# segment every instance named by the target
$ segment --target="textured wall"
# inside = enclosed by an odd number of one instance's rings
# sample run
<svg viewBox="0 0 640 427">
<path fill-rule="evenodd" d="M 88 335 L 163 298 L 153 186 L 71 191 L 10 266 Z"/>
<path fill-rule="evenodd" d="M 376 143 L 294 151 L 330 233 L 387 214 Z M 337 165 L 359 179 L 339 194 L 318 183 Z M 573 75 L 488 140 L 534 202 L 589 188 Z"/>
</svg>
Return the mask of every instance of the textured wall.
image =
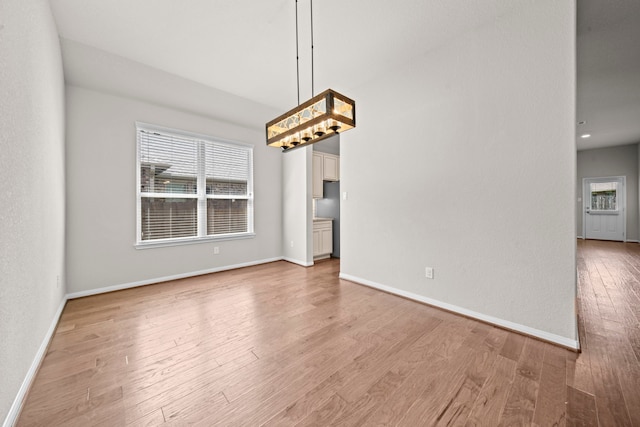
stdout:
<svg viewBox="0 0 640 427">
<path fill-rule="evenodd" d="M 2 206 L 0 210 L 0 421 L 5 419 L 13 402 L 63 299 L 64 291 L 64 132 L 64 86 L 59 41 L 47 0 L 0 0 L 0 173 Z"/>
<path fill-rule="evenodd" d="M 577 236 L 583 236 L 583 218 L 584 206 L 583 201 L 577 199 L 583 199 L 583 178 L 589 178 L 619 176 L 626 176 L 626 202 L 627 206 L 626 221 L 626 239 L 637 241 L 640 236 L 638 232 L 639 215 L 638 194 L 638 144 L 579 151 L 577 155 L 576 209 Z"/>
<path fill-rule="evenodd" d="M 416 50 L 414 62 L 363 85 L 349 95 L 358 101 L 358 128 L 341 136 L 341 190 L 349 195 L 341 204 L 341 273 L 550 334 L 569 343 L 576 341 L 575 294 L 575 207 L 576 158 L 574 129 L 575 119 L 575 2 L 544 0 L 524 3 L 509 14 L 455 37 L 438 49 Z M 425 266 L 435 268 L 435 279 L 425 279 Z"/>
<path fill-rule="evenodd" d="M 69 293 L 92 291 L 99 288 L 122 285 L 268 259 L 281 256 L 281 186 L 280 175 L 281 153 L 265 145 L 263 132 L 201 116 L 140 101 L 73 86 L 67 86 L 67 280 Z M 254 145 L 254 228 L 255 238 L 198 243 L 178 246 L 138 249 L 134 248 L 136 228 L 136 121 L 248 143 Z M 214 256 L 216 245 L 221 252 Z"/>
</svg>

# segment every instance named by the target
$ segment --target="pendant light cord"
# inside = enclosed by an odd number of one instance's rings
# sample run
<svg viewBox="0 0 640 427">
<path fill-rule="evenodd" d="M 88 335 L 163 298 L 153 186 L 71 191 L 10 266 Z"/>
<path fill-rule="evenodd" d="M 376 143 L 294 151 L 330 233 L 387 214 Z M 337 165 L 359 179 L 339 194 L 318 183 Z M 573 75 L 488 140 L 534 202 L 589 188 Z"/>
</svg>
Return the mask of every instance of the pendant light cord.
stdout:
<svg viewBox="0 0 640 427">
<path fill-rule="evenodd" d="M 299 65 L 299 61 L 298 26 L 298 0 L 296 0 L 295 3 L 296 30 L 296 60 L 297 82 L 297 102 L 299 106 L 300 104 L 300 78 Z"/>
<path fill-rule="evenodd" d="M 296 62 L 297 84 L 297 102 L 300 106 L 300 79 L 299 56 L 299 51 L 298 8 L 298 0 L 295 0 L 296 34 Z M 310 18 L 311 40 L 311 83 L 312 97 L 315 96 L 314 78 L 314 40 L 313 17 L 313 0 L 310 0 Z"/>
<path fill-rule="evenodd" d="M 313 34 L 314 36 L 313 23 L 313 0 L 310 0 L 310 5 L 311 27 L 311 79 L 312 97 L 315 96 L 314 83 L 314 41 Z"/>
</svg>

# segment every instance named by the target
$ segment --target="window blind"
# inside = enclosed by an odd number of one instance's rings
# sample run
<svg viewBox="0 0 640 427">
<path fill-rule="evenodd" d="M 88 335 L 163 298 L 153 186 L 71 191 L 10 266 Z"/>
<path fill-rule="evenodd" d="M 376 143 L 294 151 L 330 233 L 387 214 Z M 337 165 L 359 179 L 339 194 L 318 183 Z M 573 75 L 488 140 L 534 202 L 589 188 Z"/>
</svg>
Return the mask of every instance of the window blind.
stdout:
<svg viewBox="0 0 640 427">
<path fill-rule="evenodd" d="M 216 235 L 240 233 L 247 228 L 247 215 L 249 192 L 249 183 L 250 172 L 246 166 L 249 162 L 249 153 L 243 148 L 213 143 L 205 145 L 205 173 L 207 184 L 207 234 Z"/>
<path fill-rule="evenodd" d="M 252 203 L 252 151 L 251 147 L 163 129 L 139 125 L 137 130 L 138 154 L 138 243 L 205 238 L 213 236 L 236 236 L 253 232 Z"/>
</svg>

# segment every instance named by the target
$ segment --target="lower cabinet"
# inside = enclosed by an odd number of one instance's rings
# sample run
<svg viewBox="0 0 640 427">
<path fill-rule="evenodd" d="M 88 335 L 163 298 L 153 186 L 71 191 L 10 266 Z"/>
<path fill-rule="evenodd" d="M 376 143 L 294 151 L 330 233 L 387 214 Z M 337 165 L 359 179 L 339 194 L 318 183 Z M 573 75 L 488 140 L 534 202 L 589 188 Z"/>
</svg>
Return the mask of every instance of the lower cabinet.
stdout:
<svg viewBox="0 0 640 427">
<path fill-rule="evenodd" d="M 321 259 L 330 257 L 330 256 L 333 251 L 332 220 L 314 220 L 313 229 L 313 253 L 314 259 Z"/>
</svg>

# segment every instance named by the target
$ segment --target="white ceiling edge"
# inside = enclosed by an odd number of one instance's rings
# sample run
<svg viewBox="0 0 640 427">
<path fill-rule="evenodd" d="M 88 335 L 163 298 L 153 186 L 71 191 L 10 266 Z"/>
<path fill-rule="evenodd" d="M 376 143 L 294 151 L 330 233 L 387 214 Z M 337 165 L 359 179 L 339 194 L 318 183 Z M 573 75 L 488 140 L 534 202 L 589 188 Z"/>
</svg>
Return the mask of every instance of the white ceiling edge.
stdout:
<svg viewBox="0 0 640 427">
<path fill-rule="evenodd" d="M 81 43 L 61 38 L 61 43 L 65 81 L 68 84 L 150 103 L 165 107 L 227 122 L 258 130 L 264 130 L 265 123 L 282 113 L 277 109 L 235 95 L 131 60 Z"/>
</svg>

